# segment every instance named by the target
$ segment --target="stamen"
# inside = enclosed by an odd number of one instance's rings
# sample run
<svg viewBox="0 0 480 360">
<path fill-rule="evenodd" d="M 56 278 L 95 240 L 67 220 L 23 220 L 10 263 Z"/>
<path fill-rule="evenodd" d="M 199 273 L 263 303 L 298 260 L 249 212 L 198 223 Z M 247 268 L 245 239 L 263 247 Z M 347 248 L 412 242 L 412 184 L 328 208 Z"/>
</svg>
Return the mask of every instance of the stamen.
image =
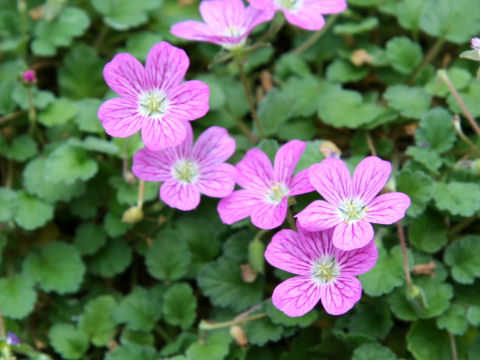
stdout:
<svg viewBox="0 0 480 360">
<path fill-rule="evenodd" d="M 335 280 L 340 274 L 340 269 L 334 257 L 327 256 L 317 261 L 313 267 L 312 276 L 317 280 L 323 285 L 325 285 Z"/>
<path fill-rule="evenodd" d="M 143 93 L 139 100 L 139 105 L 141 110 L 145 116 L 152 117 L 158 117 L 164 114 L 166 110 L 167 106 L 167 102 L 165 94 L 159 90 L 150 90 L 144 93 Z"/>
<path fill-rule="evenodd" d="M 185 183 L 189 184 L 193 184 L 198 180 L 199 174 L 199 170 L 198 165 L 194 162 L 190 160 L 184 160 L 177 161 L 173 167 L 173 176 L 178 180 Z"/>
<path fill-rule="evenodd" d="M 271 181 L 269 182 L 273 185 L 267 190 L 266 202 L 273 204 L 278 204 L 282 201 L 283 197 L 288 195 L 289 191 L 285 184 L 277 182 Z"/>
<path fill-rule="evenodd" d="M 348 199 L 338 206 L 339 213 L 342 217 L 344 222 L 348 224 L 348 223 L 360 220 L 362 220 L 368 211 L 368 209 L 360 200 L 356 199 Z"/>
</svg>

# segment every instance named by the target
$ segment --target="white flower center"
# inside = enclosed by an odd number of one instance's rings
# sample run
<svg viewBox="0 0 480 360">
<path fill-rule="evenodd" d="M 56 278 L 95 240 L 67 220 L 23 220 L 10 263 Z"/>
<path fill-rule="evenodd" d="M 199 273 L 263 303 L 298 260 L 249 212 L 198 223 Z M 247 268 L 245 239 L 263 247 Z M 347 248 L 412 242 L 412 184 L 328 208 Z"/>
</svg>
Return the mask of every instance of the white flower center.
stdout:
<svg viewBox="0 0 480 360">
<path fill-rule="evenodd" d="M 288 195 L 289 191 L 288 187 L 283 183 L 275 182 L 271 181 L 272 185 L 267 191 L 266 199 L 267 203 L 273 204 L 277 205 L 278 204 L 282 201 L 283 197 Z"/>
<path fill-rule="evenodd" d="M 145 116 L 157 118 L 161 117 L 165 113 L 167 109 L 168 103 L 166 98 L 166 94 L 160 90 L 154 89 L 142 93 L 139 99 L 139 106 L 141 113 Z"/>
<path fill-rule="evenodd" d="M 300 8 L 301 4 L 301 0 L 276 0 L 277 5 L 285 9 L 290 10 L 297 10 Z"/>
<path fill-rule="evenodd" d="M 334 257 L 329 256 L 325 256 L 324 258 L 318 260 L 314 265 L 312 269 L 312 275 L 321 285 L 325 285 L 335 280 L 340 274 L 340 268 L 336 261 Z"/>
<path fill-rule="evenodd" d="M 239 38 L 244 34 L 244 30 L 243 29 L 236 26 L 231 26 L 224 30 L 224 36 L 232 37 L 235 38 Z M 241 48 L 245 45 L 247 38 L 246 40 L 246 37 L 242 39 L 235 43 L 225 42 L 227 43 L 222 43 L 222 47 L 223 47 L 228 50 L 233 50 Z"/>
<path fill-rule="evenodd" d="M 182 182 L 187 184 L 191 184 L 195 183 L 198 179 L 200 174 L 198 165 L 194 161 L 183 159 L 176 162 L 173 167 L 172 171 L 174 178 Z"/>
<path fill-rule="evenodd" d="M 240 37 L 243 33 L 242 29 L 237 28 L 239 27 L 233 26 L 229 26 L 225 31 L 225 35 L 227 36 L 236 37 Z"/>
<path fill-rule="evenodd" d="M 360 200 L 356 199 L 348 199 L 341 203 L 338 207 L 340 214 L 343 219 L 343 221 L 349 223 L 357 221 L 363 219 L 368 210 L 364 204 Z"/>
</svg>

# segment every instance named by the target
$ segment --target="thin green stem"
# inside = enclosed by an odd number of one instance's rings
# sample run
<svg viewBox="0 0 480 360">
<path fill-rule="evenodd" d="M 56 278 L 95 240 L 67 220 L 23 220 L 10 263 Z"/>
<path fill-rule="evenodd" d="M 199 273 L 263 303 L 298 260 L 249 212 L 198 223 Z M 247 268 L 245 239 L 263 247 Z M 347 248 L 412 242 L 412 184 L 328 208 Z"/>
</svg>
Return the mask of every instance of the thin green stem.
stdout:
<svg viewBox="0 0 480 360">
<path fill-rule="evenodd" d="M 137 207 L 142 210 L 144 199 L 145 185 L 145 181 L 140 179 L 139 184 L 138 199 L 137 203 Z"/>
<path fill-rule="evenodd" d="M 397 224 L 399 238 L 402 251 L 403 261 L 404 268 L 406 281 L 407 285 L 410 290 L 413 290 L 414 288 L 411 278 L 409 265 L 408 263 L 408 259 L 406 243 L 403 228 L 401 221 L 398 221 Z"/>
<path fill-rule="evenodd" d="M 450 332 L 448 333 L 449 337 L 450 343 L 452 355 L 452 360 L 458 360 L 458 356 L 455 339 L 454 334 L 453 336 Z"/>
<path fill-rule="evenodd" d="M 429 64 L 434 60 L 443 46 L 445 40 L 443 37 L 439 37 L 430 49 L 422 62 L 412 75 L 408 81 L 409 84 L 413 83 L 421 71 Z"/>
<path fill-rule="evenodd" d="M 28 112 L 25 110 L 20 110 L 13 113 L 6 115 L 2 117 L 0 117 L 0 124 L 6 123 L 7 122 L 17 117 L 26 113 Z"/>
<path fill-rule="evenodd" d="M 365 133 L 367 142 L 367 144 L 369 148 L 371 155 L 376 156 L 378 156 L 377 155 L 374 143 L 370 133 L 368 132 L 370 131 L 366 131 Z"/>
<path fill-rule="evenodd" d="M 171 337 L 171 335 L 166 332 L 160 325 L 156 325 L 155 328 L 156 331 L 163 340 L 167 343 L 171 343 L 175 340 Z"/>
<path fill-rule="evenodd" d="M 17 2 L 17 6 L 19 13 L 20 20 L 21 34 L 21 53 L 26 63 L 27 61 L 27 48 L 28 44 L 27 21 L 26 15 L 27 9 L 27 4 L 25 0 L 18 0 Z"/>
<path fill-rule="evenodd" d="M 2 339 L 6 339 L 6 331 L 4 322 L 3 315 L 1 308 L 0 309 L 0 337 L 1 335 Z"/>
<path fill-rule="evenodd" d="M 27 85 L 26 89 L 28 97 L 28 105 L 29 103 L 28 115 L 30 123 L 28 133 L 31 136 L 33 136 L 36 130 L 37 122 L 37 113 L 34 102 L 33 93 L 30 87 Z"/>
<path fill-rule="evenodd" d="M 287 218 L 289 225 L 292 230 L 297 231 L 297 228 L 296 223 L 290 208 L 288 208 L 287 213 Z"/>
<path fill-rule="evenodd" d="M 241 62 L 239 59 L 235 59 L 236 62 L 239 70 L 241 81 L 243 85 L 247 98 L 249 104 L 252 117 L 253 118 L 260 136 L 262 139 L 266 138 L 263 128 L 263 127 L 258 117 L 255 107 L 254 101 L 248 85 L 248 81 Z"/>
<path fill-rule="evenodd" d="M 323 28 L 315 32 L 302 44 L 293 51 L 294 54 L 299 55 L 300 55 L 307 50 L 326 33 L 329 28 L 334 24 L 337 19 L 339 15 L 335 14 L 336 15 L 331 15 L 327 20 Z"/>
<path fill-rule="evenodd" d="M 257 314 L 246 317 L 240 319 L 236 319 L 229 321 L 217 323 L 210 323 L 204 320 L 201 321 L 199 325 L 199 329 L 202 330 L 212 330 L 221 328 L 228 327 L 235 325 L 243 324 L 254 320 L 262 318 L 267 316 L 267 312 L 262 312 Z"/>
</svg>

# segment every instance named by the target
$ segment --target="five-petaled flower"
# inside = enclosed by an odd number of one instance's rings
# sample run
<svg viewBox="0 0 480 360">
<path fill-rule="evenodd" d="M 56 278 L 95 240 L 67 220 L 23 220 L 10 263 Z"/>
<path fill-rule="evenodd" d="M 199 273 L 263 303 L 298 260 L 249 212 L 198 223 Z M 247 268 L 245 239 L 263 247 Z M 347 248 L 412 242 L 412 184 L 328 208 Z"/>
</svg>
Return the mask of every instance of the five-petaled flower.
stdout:
<svg viewBox="0 0 480 360">
<path fill-rule="evenodd" d="M 204 0 L 200 5 L 200 10 L 204 23 L 192 20 L 182 21 L 173 25 L 171 29 L 171 33 L 178 37 L 190 40 L 209 42 L 220 45 L 228 49 L 232 49 L 242 47 L 251 31 L 258 25 L 271 20 L 274 14 L 274 10 L 261 10 L 251 6 L 245 7 L 243 0 Z"/>
<path fill-rule="evenodd" d="M 303 141 L 292 140 L 281 147 L 276 154 L 273 168 L 270 160 L 264 152 L 258 149 L 250 149 L 245 156 L 236 166 L 238 171 L 237 182 L 243 189 L 234 192 L 219 202 L 218 209 L 221 220 L 228 225 L 250 216 L 253 224 L 259 228 L 266 229 L 272 229 L 281 225 L 285 219 L 288 207 L 288 197 L 314 191 L 308 180 L 308 173 L 306 169 L 293 176 L 292 175 L 306 145 Z"/>
<path fill-rule="evenodd" d="M 310 233 L 300 227 L 298 233 L 292 230 L 284 229 L 275 234 L 265 253 L 265 258 L 271 265 L 283 270 L 298 275 L 284 281 L 275 288 L 272 297 L 273 304 L 287 315 L 293 317 L 302 316 L 311 310 L 320 300 L 327 313 L 334 315 L 340 315 L 350 310 L 361 297 L 362 288 L 359 280 L 355 277 L 368 271 L 375 265 L 377 258 L 377 250 L 373 240 L 362 248 L 350 251 L 344 251 L 335 247 L 332 242 L 333 230 Z"/>
<path fill-rule="evenodd" d="M 332 14 L 339 13 L 345 10 L 347 6 L 346 0 L 248 0 L 253 7 L 266 10 L 271 9 L 283 11 L 288 22 L 306 30 L 319 30 L 324 26 L 325 22 L 323 14 Z"/>
<path fill-rule="evenodd" d="M 309 170 L 309 178 L 311 183 L 326 201 L 320 200 L 314 201 L 296 216 L 301 226 L 310 231 L 319 231 L 334 228 L 333 235 L 333 243 L 337 248 L 347 251 L 363 247 L 373 239 L 374 233 L 371 223 L 386 224 L 392 224 L 405 216 L 405 212 L 410 205 L 410 197 L 397 191 L 376 196 L 384 187 L 391 173 L 391 164 L 374 156 L 370 156 L 361 161 L 356 168 L 352 179 L 346 165 L 342 160 L 334 158 L 327 158 L 320 163 L 312 165 Z"/>
<path fill-rule="evenodd" d="M 225 197 L 233 191 L 235 185 L 236 171 L 235 167 L 225 162 L 235 151 L 235 140 L 229 136 L 227 131 L 220 127 L 211 127 L 202 133 L 194 145 L 191 127 L 187 124 L 187 133 L 185 141 L 181 145 L 158 152 L 147 149 L 141 149 L 134 155 L 132 171 L 138 178 L 148 181 L 163 182 L 160 188 L 160 198 L 169 206 L 185 211 L 195 209 L 199 204 L 201 194 L 217 198 Z"/>
<path fill-rule="evenodd" d="M 197 119 L 205 115 L 209 109 L 209 88 L 204 82 L 194 80 L 181 83 L 189 66 L 189 58 L 183 50 L 175 47 L 166 42 L 160 42 L 152 47 L 148 54 L 145 67 L 135 58 L 131 55 L 126 53 L 118 54 L 104 67 L 104 78 L 108 85 L 121 97 L 108 100 L 99 108 L 98 116 L 108 134 L 115 137 L 129 137 L 141 129 L 143 141 L 147 148 L 158 151 L 181 144 L 185 139 L 187 133 L 188 121 Z"/>
</svg>

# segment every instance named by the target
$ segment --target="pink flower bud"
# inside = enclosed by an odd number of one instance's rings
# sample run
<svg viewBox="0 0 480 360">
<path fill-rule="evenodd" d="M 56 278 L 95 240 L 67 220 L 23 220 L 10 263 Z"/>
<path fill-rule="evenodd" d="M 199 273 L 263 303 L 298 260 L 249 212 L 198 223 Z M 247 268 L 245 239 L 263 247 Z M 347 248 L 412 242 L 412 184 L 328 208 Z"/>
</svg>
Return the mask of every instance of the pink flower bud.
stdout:
<svg viewBox="0 0 480 360">
<path fill-rule="evenodd" d="M 22 80 L 25 82 L 29 83 L 33 83 L 37 80 L 35 71 L 32 69 L 30 69 L 22 73 Z"/>
</svg>

